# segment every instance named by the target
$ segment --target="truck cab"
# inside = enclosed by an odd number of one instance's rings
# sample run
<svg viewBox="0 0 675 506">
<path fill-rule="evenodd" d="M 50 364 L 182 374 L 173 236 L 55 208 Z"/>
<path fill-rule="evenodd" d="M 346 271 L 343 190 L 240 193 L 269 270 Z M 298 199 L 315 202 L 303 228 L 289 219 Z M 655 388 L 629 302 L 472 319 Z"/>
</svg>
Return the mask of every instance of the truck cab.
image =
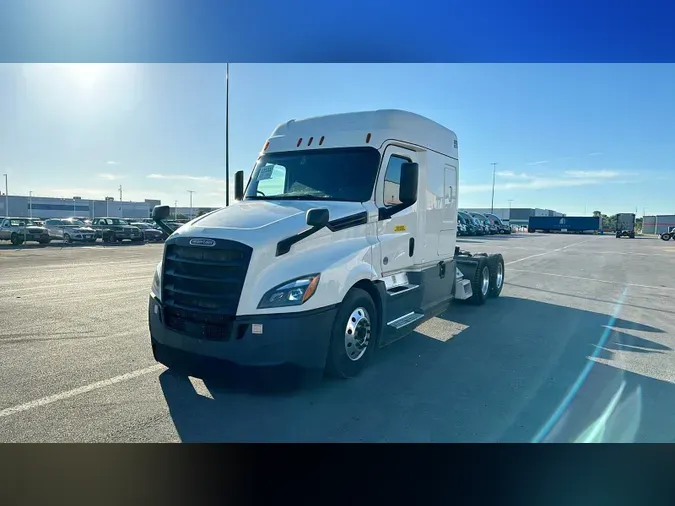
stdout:
<svg viewBox="0 0 675 506">
<path fill-rule="evenodd" d="M 183 353 L 257 366 L 288 364 L 321 369 L 336 377 L 353 377 L 364 368 L 375 349 L 392 343 L 447 308 L 453 298 L 481 304 L 502 291 L 504 267 L 501 255 L 475 255 L 457 250 L 458 142 L 452 131 L 424 117 L 406 111 L 382 110 L 341 114 L 291 121 L 279 125 L 265 142 L 245 187 L 241 170 L 235 176 L 235 204 L 198 217 L 175 231 L 165 224 L 170 212 L 169 206 L 156 206 L 152 216 L 169 235 L 154 277 L 148 308 L 152 349 L 158 361 L 168 364 Z"/>
</svg>

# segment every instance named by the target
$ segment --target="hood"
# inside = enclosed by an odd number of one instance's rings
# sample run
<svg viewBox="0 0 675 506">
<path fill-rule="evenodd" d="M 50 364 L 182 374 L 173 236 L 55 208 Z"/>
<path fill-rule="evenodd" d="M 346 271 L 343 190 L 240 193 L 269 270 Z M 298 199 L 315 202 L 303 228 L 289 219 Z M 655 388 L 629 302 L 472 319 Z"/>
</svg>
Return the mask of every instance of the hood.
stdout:
<svg viewBox="0 0 675 506">
<path fill-rule="evenodd" d="M 28 225 L 30 226 L 25 227 L 28 231 L 33 232 L 39 233 L 40 232 L 46 232 L 46 228 L 41 226 L 32 225 Z"/>
<path fill-rule="evenodd" d="M 176 233 L 193 235 L 198 234 L 222 236 L 224 232 L 231 231 L 235 236 L 243 232 L 257 232 L 264 235 L 269 239 L 284 238 L 306 228 L 305 216 L 307 211 L 314 208 L 328 208 L 331 221 L 365 211 L 364 205 L 357 202 L 315 201 L 302 201 L 282 200 L 276 201 L 256 200 L 242 201 L 199 218 L 183 227 Z"/>
</svg>

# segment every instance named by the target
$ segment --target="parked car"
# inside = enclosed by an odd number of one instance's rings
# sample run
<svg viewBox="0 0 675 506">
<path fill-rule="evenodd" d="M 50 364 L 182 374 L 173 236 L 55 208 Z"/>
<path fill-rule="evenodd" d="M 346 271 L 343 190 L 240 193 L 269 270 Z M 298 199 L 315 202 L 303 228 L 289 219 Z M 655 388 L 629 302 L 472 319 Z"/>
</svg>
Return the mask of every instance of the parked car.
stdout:
<svg viewBox="0 0 675 506">
<path fill-rule="evenodd" d="M 129 225 L 125 219 L 114 217 L 106 217 L 104 218 L 94 218 L 92 221 L 92 228 L 96 230 L 97 236 L 101 238 L 104 242 L 112 243 L 117 242 L 121 242 L 124 240 L 129 240 L 133 242 L 144 242 L 143 235 L 138 227 Z"/>
<path fill-rule="evenodd" d="M 29 218 L 17 218 L 7 217 L 0 220 L 0 240 L 6 240 L 11 241 L 13 245 L 20 245 L 27 241 L 33 241 L 42 244 L 48 244 L 51 240 L 47 229 L 36 224 L 35 221 Z"/>
<path fill-rule="evenodd" d="M 160 230 L 146 223 L 138 222 L 133 222 L 129 224 L 140 229 L 145 241 L 152 242 L 162 242 L 165 238 L 166 234 Z"/>
<path fill-rule="evenodd" d="M 457 217 L 457 221 L 458 225 L 457 227 L 458 231 L 458 235 L 461 236 L 474 235 L 473 227 L 471 226 L 467 217 L 460 212 L 458 212 Z"/>
<path fill-rule="evenodd" d="M 499 217 L 493 214 L 486 213 L 485 215 L 490 221 L 494 227 L 496 227 L 498 234 L 511 234 L 511 227 L 503 222 Z"/>
<path fill-rule="evenodd" d="M 50 238 L 62 240 L 66 243 L 79 242 L 85 242 L 94 243 L 97 239 L 96 230 L 77 219 L 71 218 L 65 219 L 46 219 L 45 226 L 49 233 Z"/>
<path fill-rule="evenodd" d="M 485 229 L 479 221 L 474 217 L 471 214 L 464 212 L 461 213 L 466 217 L 474 232 L 469 235 L 473 235 L 480 236 L 485 235 Z"/>
<path fill-rule="evenodd" d="M 491 224 L 489 219 L 484 215 L 480 213 L 470 213 L 481 225 L 483 227 L 485 235 L 493 235 L 498 233 L 496 228 Z"/>
</svg>

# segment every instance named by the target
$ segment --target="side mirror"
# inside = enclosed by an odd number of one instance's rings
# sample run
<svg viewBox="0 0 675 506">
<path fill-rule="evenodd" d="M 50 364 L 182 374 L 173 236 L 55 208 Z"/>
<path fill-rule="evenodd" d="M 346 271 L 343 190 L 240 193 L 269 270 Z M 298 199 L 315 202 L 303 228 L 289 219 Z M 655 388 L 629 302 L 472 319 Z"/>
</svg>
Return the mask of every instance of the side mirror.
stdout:
<svg viewBox="0 0 675 506">
<path fill-rule="evenodd" d="M 405 163 L 401 165 L 399 196 L 399 200 L 405 204 L 414 204 L 417 200 L 418 187 L 419 167 L 417 163 Z"/>
<path fill-rule="evenodd" d="M 167 219 L 170 215 L 170 207 L 165 205 L 163 206 L 155 206 L 153 209 L 152 216 L 153 220 L 163 220 Z"/>
<path fill-rule="evenodd" d="M 241 170 L 235 173 L 234 191 L 235 195 L 235 200 L 239 201 L 243 200 L 244 192 L 244 182 L 243 184 L 244 174 Z"/>
<path fill-rule="evenodd" d="M 307 225 L 313 227 L 318 228 L 322 228 L 328 225 L 329 221 L 329 213 L 328 209 L 322 208 L 315 208 L 307 211 L 306 216 L 306 221 Z"/>
</svg>

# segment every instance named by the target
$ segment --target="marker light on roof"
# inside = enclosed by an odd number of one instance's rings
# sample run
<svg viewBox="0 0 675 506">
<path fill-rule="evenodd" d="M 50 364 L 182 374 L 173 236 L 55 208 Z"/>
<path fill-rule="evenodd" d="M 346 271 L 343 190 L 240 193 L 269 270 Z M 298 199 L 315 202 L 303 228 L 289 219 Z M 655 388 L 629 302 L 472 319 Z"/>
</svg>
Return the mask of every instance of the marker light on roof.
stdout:
<svg viewBox="0 0 675 506">
<path fill-rule="evenodd" d="M 369 143 L 371 138 L 371 133 L 368 133 L 366 137 L 366 143 Z"/>
<path fill-rule="evenodd" d="M 323 135 L 320 139 L 319 144 L 320 145 L 322 145 L 324 141 L 324 137 Z"/>
<path fill-rule="evenodd" d="M 313 141 L 313 137 L 310 137 L 308 142 L 308 146 L 312 146 L 311 145 Z"/>
<path fill-rule="evenodd" d="M 296 147 L 299 147 L 302 141 L 302 138 L 299 138 L 297 142 Z"/>
<path fill-rule="evenodd" d="M 269 143 L 269 139 L 265 144 L 263 150 L 264 151 L 266 151 L 268 149 L 270 141 Z"/>
</svg>

